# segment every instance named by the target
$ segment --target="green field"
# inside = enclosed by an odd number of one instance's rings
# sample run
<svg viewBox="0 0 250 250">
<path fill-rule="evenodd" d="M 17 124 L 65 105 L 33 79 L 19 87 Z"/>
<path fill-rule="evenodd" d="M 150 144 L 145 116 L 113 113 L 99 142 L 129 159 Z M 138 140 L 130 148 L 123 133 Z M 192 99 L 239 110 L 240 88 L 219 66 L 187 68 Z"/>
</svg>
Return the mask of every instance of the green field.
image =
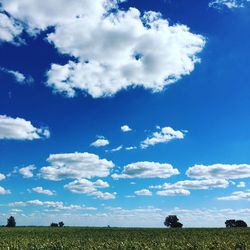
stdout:
<svg viewBox="0 0 250 250">
<path fill-rule="evenodd" d="M 5 250 L 10 249 L 44 249 L 48 250 L 55 249 L 85 249 L 89 250 L 96 249 L 118 249 L 122 250 L 150 249 L 158 250 L 165 249 L 182 250 L 195 249 L 199 250 L 208 249 L 235 250 L 250 249 L 250 228 L 243 229 L 239 228 L 229 229 L 141 229 L 103 228 L 67 228 L 31 227 L 19 227 L 15 228 L 0 228 L 0 248 Z"/>
</svg>

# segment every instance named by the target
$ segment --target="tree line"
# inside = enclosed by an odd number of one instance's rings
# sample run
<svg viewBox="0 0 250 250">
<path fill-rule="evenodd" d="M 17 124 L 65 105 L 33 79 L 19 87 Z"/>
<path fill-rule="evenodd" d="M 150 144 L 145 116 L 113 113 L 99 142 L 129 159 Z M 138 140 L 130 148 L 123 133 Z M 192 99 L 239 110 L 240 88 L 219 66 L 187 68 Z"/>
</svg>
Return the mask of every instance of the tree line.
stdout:
<svg viewBox="0 0 250 250">
<path fill-rule="evenodd" d="M 177 216 L 175 215 L 168 215 L 165 219 L 164 224 L 166 227 L 173 228 L 182 228 L 183 226 L 183 224 L 179 222 L 179 220 Z M 245 221 L 241 220 L 230 219 L 225 221 L 225 224 L 227 228 L 244 227 L 248 227 L 247 223 Z M 16 227 L 16 222 L 14 217 L 12 216 L 10 216 L 7 220 L 6 228 L 7 227 Z M 62 221 L 61 221 L 58 223 L 51 222 L 50 227 L 64 227 L 64 222 Z"/>
</svg>

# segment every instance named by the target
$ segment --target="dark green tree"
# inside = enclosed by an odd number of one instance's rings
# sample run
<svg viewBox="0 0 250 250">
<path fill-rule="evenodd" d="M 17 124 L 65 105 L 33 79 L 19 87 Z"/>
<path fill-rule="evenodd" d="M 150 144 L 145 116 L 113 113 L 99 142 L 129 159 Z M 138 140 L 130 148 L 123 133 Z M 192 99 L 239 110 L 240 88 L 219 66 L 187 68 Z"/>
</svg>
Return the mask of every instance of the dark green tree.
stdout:
<svg viewBox="0 0 250 250">
<path fill-rule="evenodd" d="M 63 223 L 62 221 L 58 223 L 59 227 L 63 227 L 64 225 L 64 221 Z"/>
<path fill-rule="evenodd" d="M 6 227 L 15 227 L 16 226 L 16 222 L 14 217 L 12 216 L 11 216 L 7 219 L 7 223 Z"/>
<path fill-rule="evenodd" d="M 49 225 L 52 227 L 58 227 L 59 226 L 58 223 L 53 223 L 53 222 Z"/>
<path fill-rule="evenodd" d="M 166 217 L 164 223 L 164 224 L 166 227 L 175 228 L 182 228 L 183 226 L 183 224 L 179 222 L 179 220 L 177 216 L 175 215 L 170 215 Z"/>
<path fill-rule="evenodd" d="M 247 223 L 245 221 L 241 220 L 236 220 L 232 219 L 230 220 L 226 220 L 225 224 L 227 228 L 228 226 L 228 228 L 235 227 L 247 227 Z"/>
</svg>

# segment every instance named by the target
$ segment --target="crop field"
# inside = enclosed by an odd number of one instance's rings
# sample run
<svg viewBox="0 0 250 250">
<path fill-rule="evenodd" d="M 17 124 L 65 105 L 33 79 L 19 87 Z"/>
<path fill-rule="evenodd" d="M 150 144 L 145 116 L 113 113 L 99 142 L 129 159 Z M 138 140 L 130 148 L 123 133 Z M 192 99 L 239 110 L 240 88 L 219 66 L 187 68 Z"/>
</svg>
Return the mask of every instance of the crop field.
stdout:
<svg viewBox="0 0 250 250">
<path fill-rule="evenodd" d="M 42 249 L 46 250 L 69 249 L 69 250 L 80 249 L 92 250 L 97 249 L 107 249 L 111 250 L 115 249 L 124 250 L 150 249 L 155 250 L 167 249 L 174 250 L 189 250 L 193 249 L 200 250 L 206 249 L 213 250 L 243 250 L 250 249 L 250 228 L 243 229 L 239 228 L 229 229 L 160 229 L 104 228 L 67 228 L 31 227 L 18 227 L 14 228 L 0 228 L 0 249 L 6 250 L 9 249 L 18 249 L 22 250 L 29 249 Z"/>
</svg>

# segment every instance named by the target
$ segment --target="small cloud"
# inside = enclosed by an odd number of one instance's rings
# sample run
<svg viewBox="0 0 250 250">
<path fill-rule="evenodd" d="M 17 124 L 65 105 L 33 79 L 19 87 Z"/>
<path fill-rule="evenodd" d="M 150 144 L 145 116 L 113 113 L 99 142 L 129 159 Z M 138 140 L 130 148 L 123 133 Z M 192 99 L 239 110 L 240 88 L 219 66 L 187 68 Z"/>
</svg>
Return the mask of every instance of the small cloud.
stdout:
<svg viewBox="0 0 250 250">
<path fill-rule="evenodd" d="M 11 190 L 6 190 L 6 189 L 0 186 L 0 195 L 4 195 L 12 193 L 9 191 Z"/>
<path fill-rule="evenodd" d="M 33 165 L 29 165 L 29 166 L 21 168 L 20 168 L 18 172 L 24 177 L 22 178 L 32 178 L 34 176 L 33 171 L 37 168 Z"/>
<path fill-rule="evenodd" d="M 183 189 L 170 189 L 168 190 L 162 190 L 157 192 L 156 194 L 160 196 L 188 196 L 190 195 L 190 191 Z"/>
<path fill-rule="evenodd" d="M 141 178 L 168 178 L 174 175 L 178 175 L 179 173 L 178 169 L 173 168 L 172 164 L 153 162 L 148 162 L 144 161 L 146 162 L 140 162 L 132 163 L 124 167 L 123 171 L 119 174 L 113 174 L 112 177 L 114 179 L 122 179 Z"/>
<path fill-rule="evenodd" d="M 147 189 L 143 189 L 141 190 L 135 191 L 134 193 L 138 196 L 152 196 L 152 192 Z"/>
<path fill-rule="evenodd" d="M 223 8 L 232 9 L 243 8 L 247 2 L 250 2 L 250 0 L 213 0 L 209 3 L 209 7 L 210 7 L 220 10 L 225 9 Z"/>
<path fill-rule="evenodd" d="M 33 190 L 33 191 L 40 194 L 44 194 L 50 196 L 55 195 L 55 192 L 47 189 L 43 189 L 43 187 L 36 187 L 31 189 Z"/>
<path fill-rule="evenodd" d="M 233 192 L 231 195 L 227 196 L 219 197 L 216 199 L 223 201 L 231 201 L 246 200 L 250 200 L 250 190 L 246 190 L 245 192 L 243 191 Z"/>
<path fill-rule="evenodd" d="M 137 149 L 137 147 L 135 146 L 129 146 L 131 147 L 126 147 L 125 150 L 129 151 Z"/>
<path fill-rule="evenodd" d="M 35 81 L 34 80 L 31 76 L 26 76 L 22 73 L 21 73 L 18 71 L 11 70 L 4 68 L 0 68 L 0 72 L 1 71 L 12 76 L 16 81 L 17 82 L 21 84 L 31 84 Z"/>
<path fill-rule="evenodd" d="M 103 147 L 109 145 L 110 143 L 108 140 L 103 137 L 102 137 L 98 139 L 94 142 L 90 144 L 91 146 L 96 147 Z"/>
<path fill-rule="evenodd" d="M 123 146 L 121 145 L 115 148 L 110 150 L 106 150 L 107 154 L 109 152 L 114 153 L 112 152 L 117 152 L 123 149 Z"/>
<path fill-rule="evenodd" d="M 122 127 L 121 125 L 121 131 L 124 132 L 129 132 L 133 130 L 127 125 L 123 125 Z"/>
<path fill-rule="evenodd" d="M 109 184 L 108 183 L 101 180 L 98 180 L 94 182 L 91 181 L 86 179 L 80 179 L 69 183 L 67 185 L 63 186 L 70 191 L 70 192 L 80 194 L 86 194 L 90 196 L 93 196 L 99 199 L 108 200 L 117 198 L 116 197 L 116 193 L 112 193 L 104 192 L 99 191 L 98 189 L 108 188 L 109 186 Z"/>
<path fill-rule="evenodd" d="M 160 143 L 166 143 L 173 140 L 178 139 L 184 139 L 185 135 L 185 132 L 178 130 L 174 130 L 173 128 L 169 127 L 165 127 L 161 129 L 159 127 L 158 130 L 160 129 L 160 131 L 154 132 L 152 136 L 147 138 L 143 141 L 142 141 L 140 146 L 141 146 L 142 149 L 148 148 L 149 146 L 153 146 Z"/>
<path fill-rule="evenodd" d="M 50 137 L 50 133 L 48 129 L 46 128 L 37 128 L 33 126 L 31 122 L 26 120 L 22 118 L 15 118 L 9 117 L 5 115 L 0 115 L 0 140 L 28 140 L 43 139 L 47 139 Z"/>
</svg>

